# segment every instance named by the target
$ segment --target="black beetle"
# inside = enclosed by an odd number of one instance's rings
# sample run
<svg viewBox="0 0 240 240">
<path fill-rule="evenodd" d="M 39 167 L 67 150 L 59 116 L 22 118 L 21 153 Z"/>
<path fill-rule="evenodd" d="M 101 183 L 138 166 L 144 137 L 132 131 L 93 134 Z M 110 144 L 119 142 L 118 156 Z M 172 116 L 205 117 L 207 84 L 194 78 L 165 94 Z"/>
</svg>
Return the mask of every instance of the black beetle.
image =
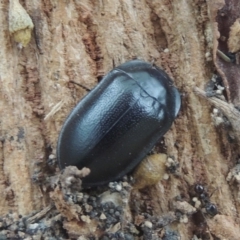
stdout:
<svg viewBox="0 0 240 240">
<path fill-rule="evenodd" d="M 210 203 L 206 204 L 205 208 L 207 213 L 211 215 L 212 216 L 216 216 L 214 215 L 218 214 L 218 210 L 216 205 L 212 203 L 208 202 Z"/>
<path fill-rule="evenodd" d="M 83 186 L 85 187 L 101 185 L 118 179 L 133 170 L 153 147 L 160 138 L 165 134 L 172 124 L 179 110 L 181 101 L 178 90 L 173 86 L 173 82 L 165 72 L 152 64 L 139 60 L 132 60 L 121 65 L 115 68 L 107 74 L 95 88 L 91 91 L 80 101 L 67 118 L 63 126 L 58 140 L 57 153 L 58 162 L 61 169 L 70 165 L 76 166 L 80 169 L 87 166 L 91 171 L 89 175 L 83 179 Z"/>
<path fill-rule="evenodd" d="M 201 194 L 204 192 L 204 187 L 202 185 L 198 184 L 196 184 L 195 188 L 194 188 L 196 193 Z"/>
<path fill-rule="evenodd" d="M 205 207 L 206 212 L 210 215 L 213 216 L 215 216 L 218 212 L 217 206 L 214 204 L 210 202 L 210 197 L 203 185 L 199 184 L 196 184 L 194 188 L 195 192 L 197 193 L 199 198 L 201 202 L 203 207 Z"/>
</svg>

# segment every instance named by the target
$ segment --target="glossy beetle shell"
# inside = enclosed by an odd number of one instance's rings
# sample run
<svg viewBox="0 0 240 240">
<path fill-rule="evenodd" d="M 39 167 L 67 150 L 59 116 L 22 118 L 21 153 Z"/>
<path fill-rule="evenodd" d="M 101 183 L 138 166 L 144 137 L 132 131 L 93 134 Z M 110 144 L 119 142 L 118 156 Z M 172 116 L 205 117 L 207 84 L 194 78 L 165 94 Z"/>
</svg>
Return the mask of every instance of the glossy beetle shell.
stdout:
<svg viewBox="0 0 240 240">
<path fill-rule="evenodd" d="M 106 75 L 99 84 L 80 101 L 67 118 L 64 124 L 59 137 L 57 149 L 57 154 L 59 165 L 61 169 L 69 165 L 73 165 L 79 168 L 88 167 L 92 171 L 89 175 L 83 179 L 83 186 L 95 186 L 107 183 L 118 179 L 133 170 L 153 147 L 158 140 L 167 132 L 175 118 L 180 108 L 180 97 L 179 93 L 166 73 L 162 70 L 149 63 L 138 60 L 134 60 L 125 63 L 115 68 Z"/>
</svg>

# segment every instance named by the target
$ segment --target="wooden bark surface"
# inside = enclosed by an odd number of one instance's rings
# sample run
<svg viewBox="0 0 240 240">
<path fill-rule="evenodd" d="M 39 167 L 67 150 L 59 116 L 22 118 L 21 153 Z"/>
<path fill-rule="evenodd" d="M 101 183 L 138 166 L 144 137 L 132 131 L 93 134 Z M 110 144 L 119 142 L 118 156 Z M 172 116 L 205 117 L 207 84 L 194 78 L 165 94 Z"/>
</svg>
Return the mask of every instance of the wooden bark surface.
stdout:
<svg viewBox="0 0 240 240">
<path fill-rule="evenodd" d="M 212 107 L 209 101 L 198 96 L 193 90 L 196 87 L 203 90 L 217 68 L 221 69 L 216 52 L 219 34 L 216 21 L 217 11 L 225 6 L 224 0 L 214 0 L 210 1 L 198 0 L 185 1 L 181 0 L 91 0 L 65 0 L 19 1 L 33 19 L 37 36 L 37 45 L 33 35 L 29 45 L 21 49 L 8 32 L 8 15 L 9 1 L 3 0 L 0 4 L 0 57 L 0 109 L 1 113 L 0 132 L 1 137 L 0 164 L 0 215 L 4 216 L 10 210 L 24 216 L 47 207 L 52 201 L 44 184 L 33 184 L 32 175 L 45 178 L 58 173 L 57 169 L 44 174 L 45 165 L 50 153 L 55 154 L 58 135 L 65 118 L 87 91 L 72 82 L 81 84 L 91 89 L 95 86 L 100 78 L 114 67 L 128 60 L 135 58 L 151 61 L 165 70 L 171 77 L 182 95 L 182 106 L 178 117 L 169 131 L 164 137 L 165 152 L 179 162 L 178 173 L 137 194 L 140 199 L 147 195 L 153 209 L 152 214 L 159 217 L 175 210 L 172 203 L 180 196 L 185 201 L 190 202 L 190 188 L 198 183 L 203 184 L 211 195 L 211 201 L 218 206 L 219 214 L 214 217 L 205 215 L 204 219 L 211 239 L 237 239 L 239 228 L 240 197 L 238 183 L 227 182 L 227 176 L 236 163 L 239 153 L 237 140 L 231 144 L 226 128 L 215 126 L 211 117 Z M 180 239 L 192 239 L 199 226 L 189 215 L 188 223 L 176 221 L 168 226 L 179 234 Z M 228 101 L 238 105 L 230 96 L 231 88 L 227 89 Z M 229 227 L 223 230 L 227 222 Z M 226 87 L 227 76 L 224 81 Z"/>
</svg>

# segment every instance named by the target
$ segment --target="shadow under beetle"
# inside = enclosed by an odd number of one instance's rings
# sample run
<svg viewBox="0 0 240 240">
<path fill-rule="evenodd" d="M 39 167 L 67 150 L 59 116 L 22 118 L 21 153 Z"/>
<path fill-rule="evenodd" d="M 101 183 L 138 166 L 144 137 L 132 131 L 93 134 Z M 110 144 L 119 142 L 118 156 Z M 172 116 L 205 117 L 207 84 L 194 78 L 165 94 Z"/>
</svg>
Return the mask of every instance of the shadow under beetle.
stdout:
<svg viewBox="0 0 240 240">
<path fill-rule="evenodd" d="M 132 60 L 121 65 L 115 68 L 107 74 L 95 88 L 91 91 L 80 101 L 67 118 L 63 126 L 58 140 L 57 153 L 58 162 L 61 169 L 71 165 L 76 166 L 80 169 L 87 166 L 91 171 L 89 175 L 83 179 L 83 187 L 96 186 L 117 180 L 134 169 L 154 146 L 159 139 L 166 133 L 171 126 L 180 108 L 181 101 L 179 91 L 173 86 L 173 82 L 165 72 L 152 64 L 139 60 Z"/>
</svg>

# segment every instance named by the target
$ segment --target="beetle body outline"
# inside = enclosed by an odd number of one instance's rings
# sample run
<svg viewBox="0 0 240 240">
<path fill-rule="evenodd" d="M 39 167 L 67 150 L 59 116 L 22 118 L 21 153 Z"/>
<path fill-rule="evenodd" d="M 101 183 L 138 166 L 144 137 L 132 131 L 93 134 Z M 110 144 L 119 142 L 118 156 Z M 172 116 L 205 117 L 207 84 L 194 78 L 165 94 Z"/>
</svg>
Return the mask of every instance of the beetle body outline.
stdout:
<svg viewBox="0 0 240 240">
<path fill-rule="evenodd" d="M 159 139 L 164 135 L 171 126 L 180 108 L 181 99 L 178 90 L 173 86 L 173 82 L 164 71 L 149 63 L 139 60 L 132 60 L 121 65 L 115 68 L 106 75 L 97 86 L 80 101 L 67 118 L 63 126 L 58 140 L 57 153 L 58 162 L 61 169 L 70 165 L 76 166 L 80 169 L 86 167 L 90 168 L 91 173 L 83 179 L 83 186 L 90 187 L 104 184 L 119 179 L 134 169 L 154 146 Z"/>
</svg>

